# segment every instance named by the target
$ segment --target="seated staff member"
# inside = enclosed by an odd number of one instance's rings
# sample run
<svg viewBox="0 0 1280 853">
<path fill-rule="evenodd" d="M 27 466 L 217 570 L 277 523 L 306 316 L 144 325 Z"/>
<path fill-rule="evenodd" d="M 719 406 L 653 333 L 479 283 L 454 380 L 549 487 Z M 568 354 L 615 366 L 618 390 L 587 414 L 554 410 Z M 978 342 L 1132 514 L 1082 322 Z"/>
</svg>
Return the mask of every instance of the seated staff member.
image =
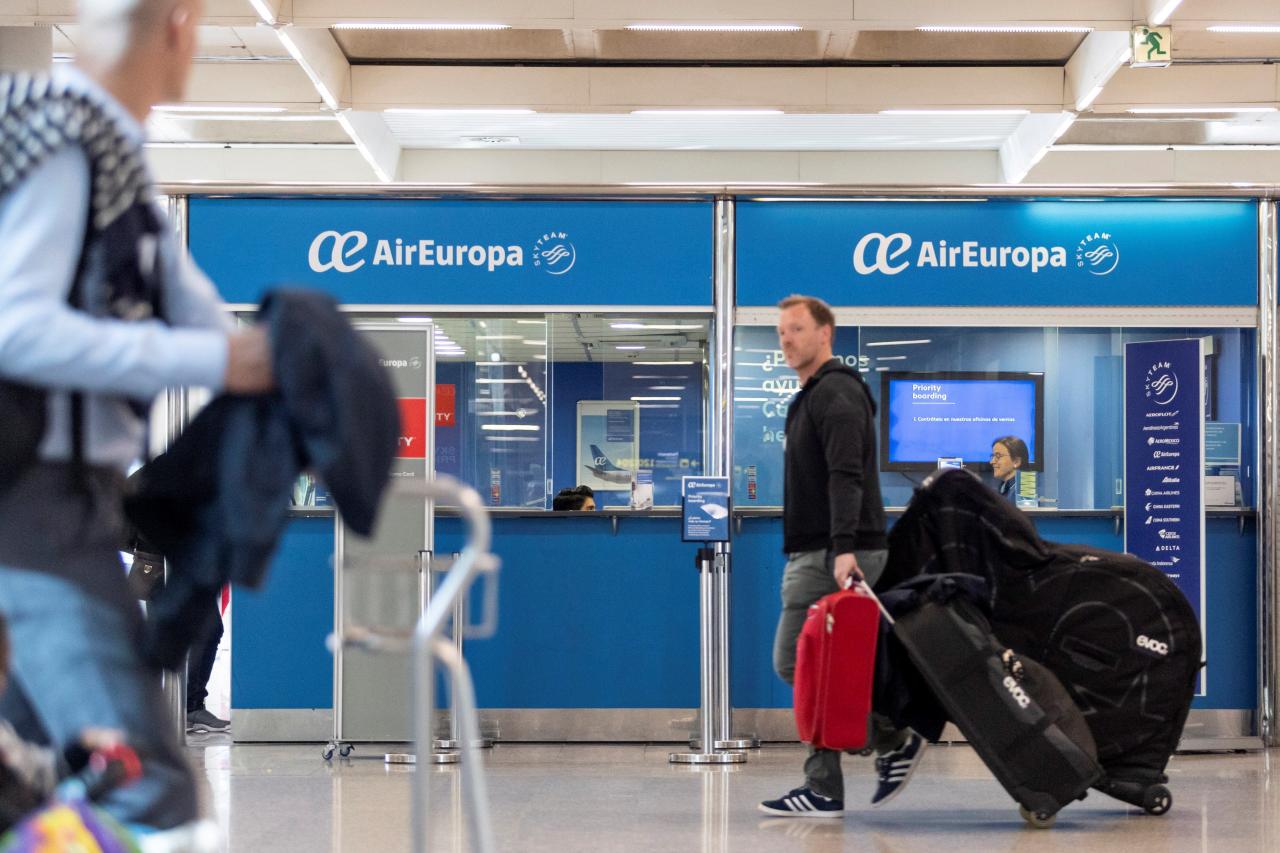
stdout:
<svg viewBox="0 0 1280 853">
<path fill-rule="evenodd" d="M 553 511 L 595 511 L 597 507 L 592 489 L 584 484 L 579 486 L 561 489 L 553 499 Z"/>
<path fill-rule="evenodd" d="M 1028 460 L 1028 450 L 1025 442 L 1015 436 L 1005 436 L 996 439 L 992 445 L 992 451 L 990 459 L 997 486 L 997 491 L 1011 502 L 1015 502 L 1016 494 L 1017 472 Z"/>
</svg>

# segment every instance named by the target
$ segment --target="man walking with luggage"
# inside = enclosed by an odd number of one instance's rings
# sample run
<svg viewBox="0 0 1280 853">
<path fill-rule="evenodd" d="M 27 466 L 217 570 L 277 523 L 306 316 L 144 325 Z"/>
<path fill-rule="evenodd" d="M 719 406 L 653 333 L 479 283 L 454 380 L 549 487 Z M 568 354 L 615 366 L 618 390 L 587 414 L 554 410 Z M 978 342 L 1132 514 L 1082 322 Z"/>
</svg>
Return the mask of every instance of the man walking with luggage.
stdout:
<svg viewBox="0 0 1280 853">
<path fill-rule="evenodd" d="M 827 304 L 813 297 L 793 296 L 780 302 L 779 340 L 787 365 L 796 371 L 801 387 L 789 406 L 786 424 L 784 503 L 784 551 L 788 556 L 781 587 L 782 608 L 773 649 L 774 670 L 789 684 L 793 683 L 797 640 L 811 604 L 855 581 L 876 582 L 887 560 L 884 514 L 880 491 L 874 423 L 875 407 L 862 377 L 833 356 L 835 317 Z M 758 808 L 767 814 L 802 817 L 840 817 L 845 809 L 839 750 L 811 749 L 804 765 L 805 784 L 778 799 L 763 801 Z M 925 740 L 910 730 L 898 730 L 873 714 L 872 745 L 877 753 L 878 784 L 871 805 L 886 803 L 906 785 L 925 747 Z"/>
<path fill-rule="evenodd" d="M 144 122 L 153 105 L 181 100 L 196 47 L 202 0 L 79 0 L 76 66 L 59 66 L 52 76 L 0 75 L 0 335 L 0 420 L 6 427 L 0 493 L 0 608 L 12 637 L 13 677 L 0 703 L 0 715 L 24 735 L 62 750 L 86 728 L 118 729 L 142 758 L 142 778 L 105 796 L 103 807 L 140 836 L 144 851 L 196 850 L 218 846 L 200 818 L 194 777 L 179 744 L 161 693 L 159 675 L 143 661 L 138 644 L 142 623 L 117 553 L 123 544 L 122 491 L 125 469 L 142 451 L 147 404 L 166 387 L 194 385 L 247 394 L 267 391 L 274 385 L 267 336 L 262 328 L 234 332 L 210 282 L 191 263 L 158 209 L 143 154 Z M 24 425 L 34 445 L 17 454 L 15 436 Z"/>
</svg>

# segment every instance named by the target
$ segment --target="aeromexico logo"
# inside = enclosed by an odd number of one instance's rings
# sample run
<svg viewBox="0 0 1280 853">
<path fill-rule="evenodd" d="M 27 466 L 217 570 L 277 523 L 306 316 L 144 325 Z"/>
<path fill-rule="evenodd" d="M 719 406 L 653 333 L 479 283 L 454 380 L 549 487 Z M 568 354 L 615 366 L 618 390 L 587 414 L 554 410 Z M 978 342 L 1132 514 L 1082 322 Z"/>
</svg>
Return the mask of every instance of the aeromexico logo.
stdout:
<svg viewBox="0 0 1280 853">
<path fill-rule="evenodd" d="M 309 268 L 315 272 L 353 273 L 367 266 L 408 267 L 461 267 L 480 268 L 492 273 L 500 269 L 525 266 L 525 248 L 519 245 L 443 242 L 432 239 L 381 238 L 373 241 L 366 232 L 325 230 L 312 239 L 308 253 Z M 553 231 L 539 236 L 534 243 L 533 266 L 553 275 L 562 275 L 572 268 L 577 258 L 576 249 L 565 231 Z"/>
<path fill-rule="evenodd" d="M 967 240 L 950 243 L 946 240 L 925 240 L 916 245 L 914 238 L 905 232 L 891 233 L 872 232 L 864 235 L 857 242 L 852 254 L 853 267 L 859 275 L 897 275 L 911 268 L 1028 269 L 1032 274 L 1048 269 L 1069 267 L 1068 252 L 1065 246 L 1047 245 L 999 245 Z M 1076 247 L 1076 266 L 1095 275 L 1108 275 L 1118 267 L 1119 249 L 1109 234 L 1095 232 L 1084 237 Z"/>
</svg>

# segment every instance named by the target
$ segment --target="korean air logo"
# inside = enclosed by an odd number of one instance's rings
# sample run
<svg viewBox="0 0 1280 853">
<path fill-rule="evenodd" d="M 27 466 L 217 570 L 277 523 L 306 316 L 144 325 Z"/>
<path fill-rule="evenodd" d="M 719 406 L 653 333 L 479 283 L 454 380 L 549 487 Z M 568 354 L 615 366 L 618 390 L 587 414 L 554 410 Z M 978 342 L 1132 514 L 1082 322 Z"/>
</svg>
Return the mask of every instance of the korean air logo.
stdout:
<svg viewBox="0 0 1280 853">
<path fill-rule="evenodd" d="M 1091 274 L 1099 276 L 1108 275 L 1117 268 L 1120 257 L 1119 248 L 1109 233 L 1095 232 L 1084 237 L 1077 246 L 1076 253 L 1077 267 L 1085 269 Z"/>
<path fill-rule="evenodd" d="M 876 273 L 892 276 L 902 272 L 910 266 L 910 259 L 897 262 L 912 246 L 912 239 L 907 233 L 899 232 L 888 235 L 877 232 L 871 232 L 862 237 L 855 246 L 852 257 L 853 265 L 859 275 L 870 275 Z"/>
<path fill-rule="evenodd" d="M 1167 361 L 1161 361 L 1153 364 L 1146 373 L 1144 388 L 1146 398 L 1160 406 L 1168 406 L 1175 400 L 1179 389 L 1179 383 L 1177 375 L 1171 368 L 1171 363 Z"/>
<path fill-rule="evenodd" d="M 534 266 L 551 275 L 562 275 L 570 271 L 576 263 L 576 249 L 573 243 L 569 241 L 567 233 L 562 231 L 554 231 L 543 235 L 535 243 L 533 251 Z"/>
<path fill-rule="evenodd" d="M 315 272 L 320 273 L 332 270 L 343 273 L 350 273 L 362 267 L 366 263 L 363 258 L 353 263 L 348 262 L 368 245 L 368 237 L 364 232 L 352 231 L 343 233 L 333 230 L 321 232 L 313 241 L 309 250 L 308 257 L 310 268 Z"/>
</svg>

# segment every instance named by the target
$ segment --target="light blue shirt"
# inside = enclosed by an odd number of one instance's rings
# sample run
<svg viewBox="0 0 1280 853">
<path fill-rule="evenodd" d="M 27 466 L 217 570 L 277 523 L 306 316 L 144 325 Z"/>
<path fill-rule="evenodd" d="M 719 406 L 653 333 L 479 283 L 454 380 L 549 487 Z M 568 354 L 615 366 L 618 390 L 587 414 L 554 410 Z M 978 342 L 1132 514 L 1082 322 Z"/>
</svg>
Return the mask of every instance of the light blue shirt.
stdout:
<svg viewBox="0 0 1280 853">
<path fill-rule="evenodd" d="M 169 386 L 221 387 L 227 360 L 227 334 L 232 324 L 211 284 L 169 232 L 162 238 L 158 252 L 167 325 L 158 321 L 128 322 L 94 317 L 71 308 L 67 301 L 78 257 L 89 204 L 90 178 L 88 160 L 79 148 L 70 147 L 51 157 L 14 189 L 0 198 L 0 371 L 4 377 L 50 389 L 49 426 L 40 450 L 42 459 L 59 460 L 70 458 L 69 390 L 86 392 L 85 425 L 87 461 L 124 470 L 142 451 L 144 424 L 119 397 L 148 401 Z M 112 111 L 126 133 L 141 142 L 144 130 L 107 92 L 74 67 L 58 66 L 54 75 Z"/>
</svg>

